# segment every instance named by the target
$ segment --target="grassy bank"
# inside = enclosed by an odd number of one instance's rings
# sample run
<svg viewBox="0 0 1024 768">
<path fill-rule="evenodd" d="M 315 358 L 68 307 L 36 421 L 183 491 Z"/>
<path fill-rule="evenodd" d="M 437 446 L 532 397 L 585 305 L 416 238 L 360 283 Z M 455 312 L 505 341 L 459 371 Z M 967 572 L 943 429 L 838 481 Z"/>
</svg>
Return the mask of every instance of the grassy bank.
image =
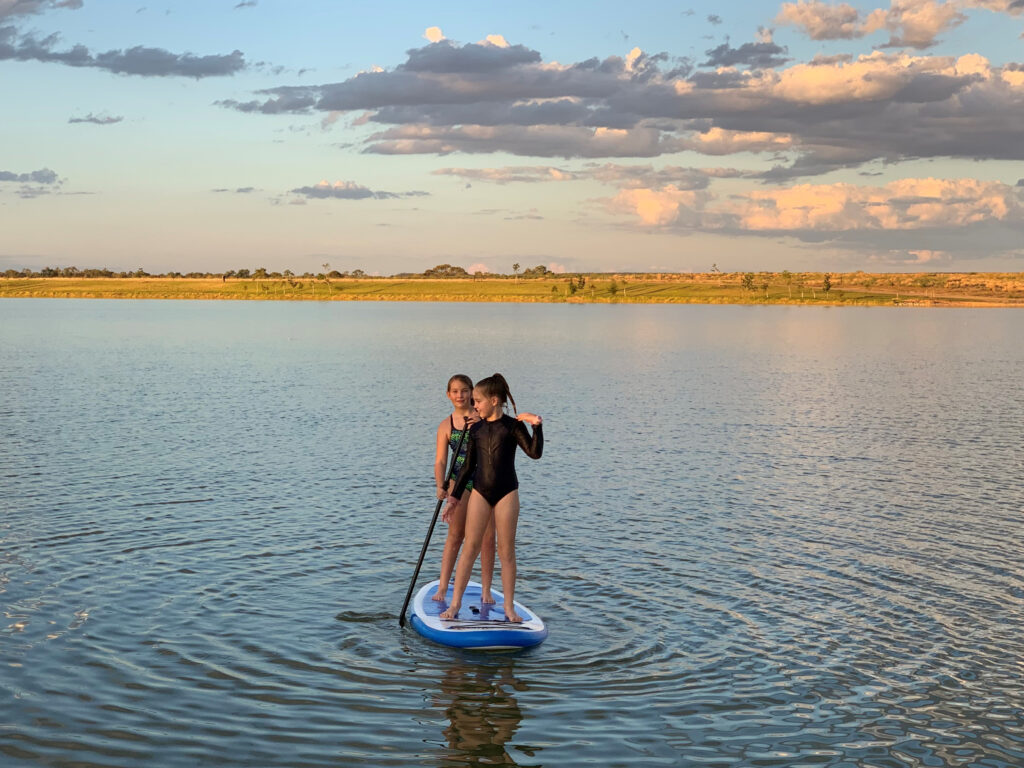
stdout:
<svg viewBox="0 0 1024 768">
<path fill-rule="evenodd" d="M 339 301 L 344 300 L 613 303 L 786 304 L 902 306 L 1024 306 L 1024 273 L 895 274 L 859 273 L 830 274 L 831 290 L 824 291 L 825 275 L 820 273 L 640 274 L 606 274 L 584 275 L 584 286 L 579 288 L 579 277 L 561 276 L 538 278 L 485 277 L 462 279 L 394 278 L 308 279 L 246 279 L 141 277 L 137 278 L 0 278 L 0 297 Z"/>
</svg>

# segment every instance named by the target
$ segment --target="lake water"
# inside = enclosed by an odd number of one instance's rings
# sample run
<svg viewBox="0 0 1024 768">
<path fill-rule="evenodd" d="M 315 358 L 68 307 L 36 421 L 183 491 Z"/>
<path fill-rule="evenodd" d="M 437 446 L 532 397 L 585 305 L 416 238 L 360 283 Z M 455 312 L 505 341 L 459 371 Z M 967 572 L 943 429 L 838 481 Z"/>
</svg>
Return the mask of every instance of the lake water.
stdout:
<svg viewBox="0 0 1024 768">
<path fill-rule="evenodd" d="M 1021 448 L 1024 311 L 711 306 L 0 300 L 0 762 L 5 766 L 663 766 L 1004 767 L 1024 765 L 1024 452 Z M 396 621 L 432 513 L 434 429 L 448 411 L 443 386 L 454 371 L 478 377 L 504 372 L 520 407 L 544 415 L 546 447 L 541 461 L 520 460 L 519 598 L 545 617 L 551 636 L 542 646 L 518 654 L 457 651 L 432 644 Z M 421 581 L 435 578 L 444 532 L 439 524 Z"/>
</svg>

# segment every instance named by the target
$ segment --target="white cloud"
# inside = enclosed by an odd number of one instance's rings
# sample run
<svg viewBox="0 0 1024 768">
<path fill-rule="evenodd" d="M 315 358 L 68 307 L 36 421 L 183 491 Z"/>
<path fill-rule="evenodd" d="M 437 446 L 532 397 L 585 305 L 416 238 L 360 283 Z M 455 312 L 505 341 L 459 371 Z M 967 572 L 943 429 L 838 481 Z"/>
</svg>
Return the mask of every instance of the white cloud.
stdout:
<svg viewBox="0 0 1024 768">
<path fill-rule="evenodd" d="M 658 189 L 623 189 L 608 202 L 608 208 L 614 212 L 631 213 L 638 217 L 644 226 L 653 227 L 663 227 L 678 223 L 695 224 L 696 220 L 690 215 L 702 208 L 707 198 L 705 193 L 688 190 L 681 190 L 672 184 Z"/>
<path fill-rule="evenodd" d="M 759 152 L 789 150 L 795 146 L 792 136 L 780 133 L 736 131 L 713 127 L 706 131 L 698 133 L 691 139 L 683 142 L 685 147 L 704 154 L 715 155 L 725 155 L 740 152 Z"/>
<path fill-rule="evenodd" d="M 483 273 L 490 273 L 491 271 L 489 267 L 486 264 L 477 262 L 473 264 L 468 267 L 466 271 L 470 274 Z"/>
<path fill-rule="evenodd" d="M 706 193 L 682 191 L 675 187 L 622 190 L 608 202 L 612 210 L 633 215 L 643 227 L 662 227 L 679 224 L 707 229 L 729 228 L 749 232 L 804 232 L 897 231 L 954 228 L 993 223 L 1024 224 L 1024 190 L 1003 183 L 970 179 L 911 178 L 894 181 L 882 186 L 861 186 L 844 183 L 793 186 L 784 188 L 759 190 L 734 195 L 716 206 L 709 206 L 710 198 Z"/>
<path fill-rule="evenodd" d="M 888 31 L 890 38 L 884 47 L 911 47 L 921 49 L 935 45 L 937 36 L 963 23 L 967 18 L 960 8 L 979 4 L 987 0 L 892 0 L 889 9 L 877 9 L 865 14 L 848 3 L 834 5 L 818 0 L 799 0 L 784 3 L 776 19 L 776 23 L 798 26 L 811 38 L 816 40 L 861 38 L 883 29 Z M 1008 6 L 1014 0 L 989 0 L 990 5 L 1002 4 Z"/>
<path fill-rule="evenodd" d="M 956 2 L 940 2 L 936 0 L 893 0 L 892 6 L 885 16 L 885 26 L 891 35 L 887 47 L 900 47 L 907 46 L 920 49 L 929 47 L 937 42 L 937 36 L 963 23 L 967 17 L 960 11 Z"/>
<path fill-rule="evenodd" d="M 785 2 L 776 18 L 774 23 L 798 26 L 813 40 L 840 39 L 849 39 L 863 37 L 868 31 L 860 11 L 847 3 L 832 5 L 820 0 L 799 0 L 795 2 Z"/>
<path fill-rule="evenodd" d="M 488 34 L 480 44 L 485 44 L 500 48 L 507 48 L 511 46 L 502 35 L 494 34 Z"/>
<path fill-rule="evenodd" d="M 635 71 L 638 63 L 640 62 L 644 55 L 643 51 L 638 47 L 634 47 L 626 57 L 625 64 L 626 71 Z"/>
<path fill-rule="evenodd" d="M 446 39 L 440 28 L 441 27 L 433 26 L 426 29 L 423 35 L 423 37 L 431 43 L 437 43 L 445 39 Z"/>
</svg>

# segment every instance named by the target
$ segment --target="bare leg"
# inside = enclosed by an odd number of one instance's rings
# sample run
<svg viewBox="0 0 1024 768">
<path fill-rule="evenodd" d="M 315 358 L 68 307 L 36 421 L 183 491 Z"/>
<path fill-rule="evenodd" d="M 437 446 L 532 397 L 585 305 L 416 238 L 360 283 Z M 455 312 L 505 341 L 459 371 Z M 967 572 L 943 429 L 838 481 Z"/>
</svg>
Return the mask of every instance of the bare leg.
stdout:
<svg viewBox="0 0 1024 768">
<path fill-rule="evenodd" d="M 485 604 L 491 604 L 495 602 L 491 593 L 495 561 L 496 545 L 495 541 L 496 537 L 493 516 L 492 514 L 483 538 L 480 557 L 481 567 L 481 602 Z"/>
<path fill-rule="evenodd" d="M 518 491 L 512 491 L 498 502 L 494 508 L 494 518 L 497 537 L 497 549 L 501 562 L 501 574 L 504 597 L 504 610 L 509 621 L 523 621 L 516 612 L 514 606 L 514 597 L 517 571 L 515 549 L 515 538 L 520 507 Z"/>
<path fill-rule="evenodd" d="M 452 508 L 448 531 L 444 547 L 438 588 L 433 597 L 433 601 L 446 601 L 450 579 L 456 564 L 456 559 L 464 538 L 467 502 L 467 495 L 463 497 L 456 506 Z"/>
<path fill-rule="evenodd" d="M 448 609 L 440 614 L 440 619 L 453 619 L 457 617 L 460 608 L 463 595 L 471 575 L 474 564 L 480 552 L 485 531 L 492 516 L 492 509 L 477 491 L 473 490 L 468 501 L 465 529 L 465 538 L 457 566 L 453 597 Z"/>
</svg>

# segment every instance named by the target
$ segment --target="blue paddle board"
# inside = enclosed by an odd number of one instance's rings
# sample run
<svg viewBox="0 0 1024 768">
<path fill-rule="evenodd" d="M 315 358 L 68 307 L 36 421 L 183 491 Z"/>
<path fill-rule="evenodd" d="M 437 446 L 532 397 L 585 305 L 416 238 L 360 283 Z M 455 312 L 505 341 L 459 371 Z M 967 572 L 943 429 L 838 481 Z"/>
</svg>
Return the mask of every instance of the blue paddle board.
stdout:
<svg viewBox="0 0 1024 768">
<path fill-rule="evenodd" d="M 421 587 L 412 602 L 411 623 L 414 629 L 428 639 L 448 646 L 472 649 L 519 649 L 537 645 L 547 637 L 548 633 L 542 619 L 519 602 L 514 602 L 515 612 L 522 617 L 523 622 L 509 622 L 504 615 L 504 601 L 502 593 L 492 590 L 495 603 L 487 604 L 481 603 L 481 584 L 470 581 L 467 586 L 458 616 L 454 619 L 441 619 L 440 614 L 446 610 L 454 593 L 450 586 L 446 601 L 436 601 L 432 599 L 440 583 L 436 580 Z"/>
</svg>

